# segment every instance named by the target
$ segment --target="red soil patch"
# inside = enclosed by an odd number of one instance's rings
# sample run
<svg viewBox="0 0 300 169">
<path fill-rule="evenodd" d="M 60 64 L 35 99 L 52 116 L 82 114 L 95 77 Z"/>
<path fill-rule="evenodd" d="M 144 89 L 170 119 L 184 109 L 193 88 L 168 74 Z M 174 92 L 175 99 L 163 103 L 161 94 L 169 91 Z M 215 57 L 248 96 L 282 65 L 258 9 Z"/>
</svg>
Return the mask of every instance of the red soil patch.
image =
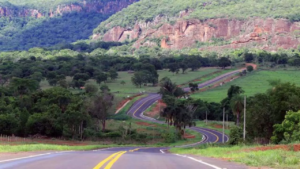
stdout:
<svg viewBox="0 0 300 169">
<path fill-rule="evenodd" d="M 195 138 L 195 135 L 190 135 L 192 134 L 185 133 L 183 137 L 186 139 L 191 139 Z"/>
<path fill-rule="evenodd" d="M 300 151 L 300 144 L 295 144 L 297 145 L 278 145 L 270 146 L 256 147 L 242 150 L 247 152 L 250 151 L 261 151 L 274 150 L 281 149 L 287 151 Z"/>
<path fill-rule="evenodd" d="M 157 116 L 160 112 L 160 109 L 162 109 L 166 107 L 166 105 L 162 100 L 158 100 L 157 105 L 156 103 L 155 107 L 153 107 L 151 111 L 145 113 L 147 116 L 152 117 L 152 118 Z"/>
<path fill-rule="evenodd" d="M 224 127 L 222 125 L 218 124 L 212 124 L 214 125 L 210 125 L 215 128 L 222 129 Z"/>
<path fill-rule="evenodd" d="M 15 145 L 19 145 L 21 143 L 33 143 L 31 142 L 46 144 L 64 145 L 73 146 L 81 146 L 88 145 L 88 143 L 86 142 L 69 141 L 56 139 L 54 140 L 51 138 L 28 138 L 12 137 L 8 142 L 7 138 L 2 138 L 4 137 L 0 138 L 0 142 L 3 142 L 0 144 L 6 145 L 10 145 L 14 146 Z"/>
<path fill-rule="evenodd" d="M 246 63 L 245 66 L 247 67 L 248 66 L 252 66 L 254 70 L 257 70 L 257 65 L 252 63 Z"/>
<path fill-rule="evenodd" d="M 143 126 L 147 126 L 156 127 L 156 125 L 147 123 L 148 122 L 136 122 L 136 124 Z"/>
</svg>

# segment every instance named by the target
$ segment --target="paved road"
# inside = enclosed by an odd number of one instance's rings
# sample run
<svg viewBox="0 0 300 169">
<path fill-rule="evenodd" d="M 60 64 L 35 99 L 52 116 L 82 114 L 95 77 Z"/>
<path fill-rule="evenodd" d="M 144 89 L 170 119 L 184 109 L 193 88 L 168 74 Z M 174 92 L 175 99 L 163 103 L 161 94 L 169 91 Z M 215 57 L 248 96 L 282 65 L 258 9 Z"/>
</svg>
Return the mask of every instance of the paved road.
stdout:
<svg viewBox="0 0 300 169">
<path fill-rule="evenodd" d="M 127 113 L 128 115 L 133 116 L 133 117 L 138 119 L 145 120 L 157 123 L 163 123 L 165 122 L 159 121 L 155 119 L 144 116 L 143 113 L 146 109 L 157 101 L 161 98 L 161 95 L 157 94 L 149 94 L 149 95 L 135 102 L 132 107 L 131 107 Z M 225 135 L 224 140 L 223 139 L 222 134 L 221 132 L 209 129 L 197 127 L 193 127 L 189 129 L 196 131 L 200 133 L 204 136 L 203 140 L 199 140 L 199 142 L 191 145 L 185 145 L 188 146 L 194 146 L 198 144 L 207 143 L 209 142 L 214 143 L 218 143 L 227 142 L 229 137 Z M 230 72 L 219 76 L 203 83 L 197 85 L 200 89 L 206 87 L 215 83 L 219 81 L 227 78 L 241 71 L 242 70 L 238 70 Z M 191 88 L 183 88 L 184 92 L 189 92 Z"/>
<path fill-rule="evenodd" d="M 113 148 L 100 150 L 86 151 L 58 152 L 52 152 L 44 154 L 30 155 L 27 154 L 23 156 L 19 153 L 18 158 L 14 159 L 0 158 L 0 169 L 64 169 L 122 169 L 199 169 L 245 169 L 248 167 L 210 158 L 201 157 L 197 157 L 182 155 L 170 154 L 166 152 L 168 148 L 150 148 L 128 147 L 123 148 Z M 156 94 L 150 94 L 146 97 L 139 100 L 132 106 L 128 112 L 128 114 L 138 119 L 146 120 L 158 123 L 164 123 L 148 117 L 146 117 L 142 114 L 145 110 L 160 98 L 160 95 Z M 190 145 L 185 146 L 192 146 L 208 142 L 222 142 L 222 133 L 208 129 L 196 127 L 192 127 L 191 129 L 202 133 L 205 137 L 197 143 Z M 235 71 L 226 74 L 199 85 L 199 87 L 204 87 L 229 76 L 237 72 Z M 228 140 L 227 135 L 224 141 Z"/>
<path fill-rule="evenodd" d="M 35 157 L 30 157 L 22 159 L 17 159 L 9 161 L 0 161 L 0 169 L 14 169 L 16 168 L 21 169 L 101 169 L 150 169 L 221 169 L 225 168 L 230 169 L 245 169 L 247 167 L 213 159 L 212 159 L 180 155 L 165 153 L 162 148 L 147 148 L 127 147 L 125 148 L 114 148 L 101 150 L 72 152 L 60 152 L 40 155 Z"/>
</svg>

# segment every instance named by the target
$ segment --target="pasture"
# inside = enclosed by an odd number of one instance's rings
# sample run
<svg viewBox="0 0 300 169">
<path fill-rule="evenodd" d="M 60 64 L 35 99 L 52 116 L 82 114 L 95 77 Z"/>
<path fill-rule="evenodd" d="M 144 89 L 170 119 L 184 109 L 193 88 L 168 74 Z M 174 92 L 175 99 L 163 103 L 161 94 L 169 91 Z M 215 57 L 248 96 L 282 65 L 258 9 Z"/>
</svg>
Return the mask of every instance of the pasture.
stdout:
<svg viewBox="0 0 300 169">
<path fill-rule="evenodd" d="M 193 98 L 197 98 L 202 99 L 206 101 L 213 102 L 219 102 L 227 96 L 227 91 L 230 87 L 232 85 L 236 85 L 241 87 L 245 91 L 245 95 L 250 96 L 252 96 L 258 93 L 262 93 L 266 91 L 272 87 L 269 84 L 269 80 L 275 80 L 280 79 L 282 83 L 283 82 L 290 82 L 300 86 L 300 75 L 299 71 L 286 71 L 282 70 L 276 71 L 272 71 L 260 70 L 262 71 L 257 71 L 250 73 L 243 77 L 241 77 L 231 82 L 229 82 L 222 86 L 220 86 L 214 89 L 199 93 L 196 93 L 190 96 Z"/>
</svg>

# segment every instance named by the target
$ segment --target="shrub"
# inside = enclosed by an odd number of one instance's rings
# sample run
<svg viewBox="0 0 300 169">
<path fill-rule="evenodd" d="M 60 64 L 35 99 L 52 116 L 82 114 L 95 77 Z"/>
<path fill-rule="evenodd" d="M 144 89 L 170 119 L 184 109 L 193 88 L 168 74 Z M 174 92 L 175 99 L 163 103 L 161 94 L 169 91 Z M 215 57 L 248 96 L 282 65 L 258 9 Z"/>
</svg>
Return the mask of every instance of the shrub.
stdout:
<svg viewBox="0 0 300 169">
<path fill-rule="evenodd" d="M 179 139 L 179 135 L 176 131 L 172 130 L 171 131 L 163 132 L 161 135 L 164 140 L 165 143 L 172 143 L 177 142 L 175 141 Z"/>
<path fill-rule="evenodd" d="M 247 66 L 247 70 L 248 72 L 252 72 L 254 70 L 253 66 L 249 65 L 251 66 Z"/>
<path fill-rule="evenodd" d="M 231 145 L 236 145 L 240 143 L 241 142 L 242 142 L 243 135 L 243 131 L 241 127 L 236 126 L 234 127 L 230 130 L 229 138 L 230 138 L 228 143 Z"/>
</svg>

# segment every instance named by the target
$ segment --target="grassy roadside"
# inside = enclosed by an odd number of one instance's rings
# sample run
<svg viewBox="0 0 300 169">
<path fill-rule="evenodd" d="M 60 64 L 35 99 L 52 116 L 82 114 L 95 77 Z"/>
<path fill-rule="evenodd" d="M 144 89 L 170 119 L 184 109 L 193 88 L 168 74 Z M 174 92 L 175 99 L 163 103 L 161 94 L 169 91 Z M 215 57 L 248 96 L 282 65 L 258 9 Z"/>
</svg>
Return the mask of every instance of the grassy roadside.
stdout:
<svg viewBox="0 0 300 169">
<path fill-rule="evenodd" d="M 213 79 L 217 77 L 232 71 L 238 70 L 236 68 L 233 68 L 229 69 L 221 70 L 221 71 L 216 73 L 209 76 L 205 76 L 200 78 L 193 81 L 192 83 L 196 83 L 199 84 Z M 186 84 L 184 84 L 183 87 L 189 87 L 188 83 Z"/>
<path fill-rule="evenodd" d="M 279 149 L 272 149 L 261 151 L 260 147 L 252 146 L 239 146 L 205 145 L 196 147 L 190 148 L 174 148 L 170 149 L 171 153 L 183 154 L 198 155 L 209 157 L 218 158 L 225 160 L 241 163 L 250 166 L 259 167 L 266 166 L 274 168 L 283 169 L 300 169 L 300 152 L 298 151 Z"/>
<path fill-rule="evenodd" d="M 22 144 L 18 145 L 0 145 L 0 153 L 7 152 L 20 152 L 39 151 L 43 151 L 47 150 L 58 151 L 64 151 L 75 150 L 79 151 L 84 150 L 89 150 L 105 148 L 109 147 L 113 147 L 115 145 L 93 145 L 75 146 L 59 145 L 47 144 Z"/>
<path fill-rule="evenodd" d="M 197 121 L 196 123 L 196 127 L 200 127 L 216 130 L 222 132 L 223 132 L 223 125 L 222 121 L 209 121 L 208 120 L 207 125 L 205 121 Z M 234 126 L 234 122 L 225 122 L 225 134 L 229 135 L 230 131 L 230 128 Z"/>
</svg>

